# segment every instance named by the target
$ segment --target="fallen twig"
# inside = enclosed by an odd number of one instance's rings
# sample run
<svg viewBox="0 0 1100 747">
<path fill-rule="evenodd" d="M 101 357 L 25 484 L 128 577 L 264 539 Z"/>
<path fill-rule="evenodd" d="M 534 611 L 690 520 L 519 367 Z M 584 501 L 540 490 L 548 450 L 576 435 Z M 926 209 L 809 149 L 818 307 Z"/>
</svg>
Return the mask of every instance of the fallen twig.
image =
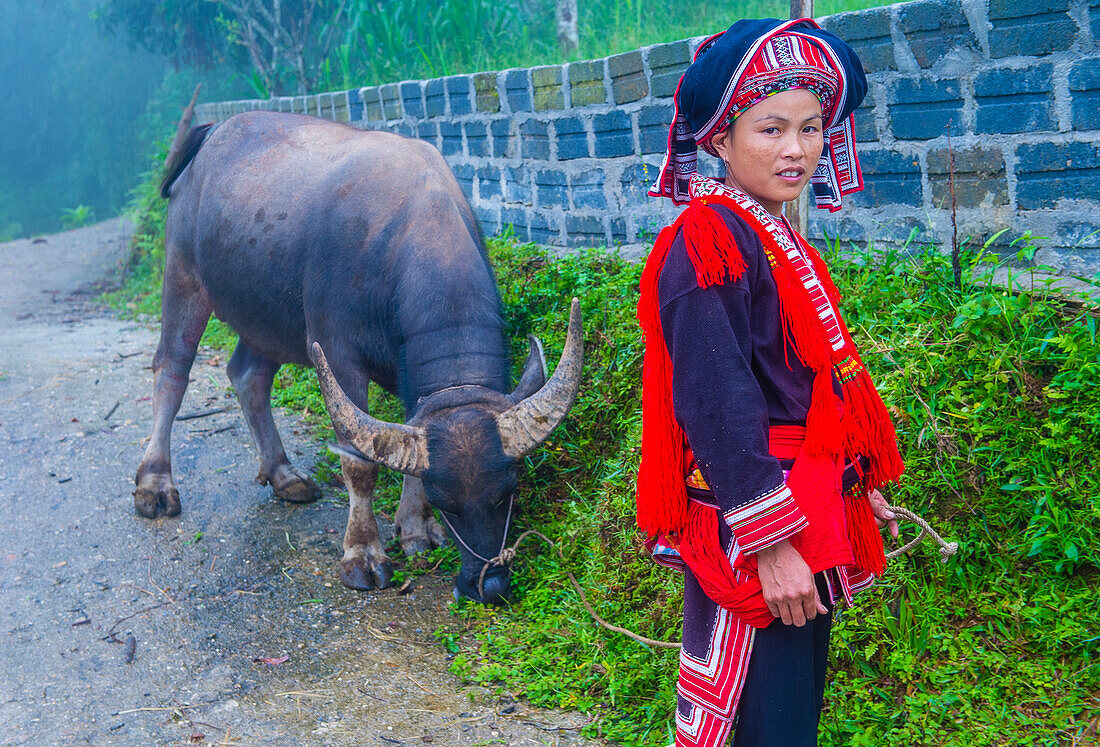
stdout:
<svg viewBox="0 0 1100 747">
<path fill-rule="evenodd" d="M 201 418 L 217 414 L 226 412 L 227 408 L 224 407 L 220 408 L 215 408 L 203 411 L 181 415 L 179 415 L 174 419 L 177 421 L 184 421 Z"/>
<path fill-rule="evenodd" d="M 140 615 L 167 605 L 170 602 L 162 602 L 146 607 L 131 614 L 118 619 L 109 629 L 106 636 L 103 640 L 108 640 L 117 643 L 123 643 L 123 641 L 118 640 L 115 634 L 116 629 L 121 623 Z"/>
<path fill-rule="evenodd" d="M 116 402 L 110 409 L 104 417 L 104 421 L 109 420 L 112 415 L 113 415 L 120 405 L 121 403 L 120 401 L 116 401 Z"/>
</svg>

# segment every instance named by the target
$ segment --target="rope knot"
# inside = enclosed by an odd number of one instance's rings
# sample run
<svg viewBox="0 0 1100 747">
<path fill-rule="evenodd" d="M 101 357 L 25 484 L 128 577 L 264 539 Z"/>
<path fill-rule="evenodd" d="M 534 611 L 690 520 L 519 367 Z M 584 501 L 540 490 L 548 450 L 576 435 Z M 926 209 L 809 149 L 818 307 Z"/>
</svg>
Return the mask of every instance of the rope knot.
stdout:
<svg viewBox="0 0 1100 747">
<path fill-rule="evenodd" d="M 501 551 L 501 553 L 490 561 L 490 565 L 497 566 L 511 565 L 517 555 L 515 547 L 510 547 Z"/>
</svg>

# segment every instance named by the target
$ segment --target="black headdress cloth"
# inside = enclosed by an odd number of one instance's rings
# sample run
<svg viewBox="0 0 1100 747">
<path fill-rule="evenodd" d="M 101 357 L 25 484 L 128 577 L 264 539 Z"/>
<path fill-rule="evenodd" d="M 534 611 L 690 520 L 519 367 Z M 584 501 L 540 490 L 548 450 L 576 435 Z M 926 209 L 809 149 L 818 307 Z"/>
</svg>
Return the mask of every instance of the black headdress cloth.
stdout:
<svg viewBox="0 0 1100 747">
<path fill-rule="evenodd" d="M 727 128 L 740 113 L 769 95 L 794 88 L 808 88 L 821 100 L 824 120 L 823 129 L 825 148 L 810 181 L 817 205 L 835 212 L 841 207 L 841 196 L 864 188 L 855 148 L 853 113 L 866 96 L 867 84 L 863 67 L 852 47 L 808 18 L 788 21 L 773 19 L 742 20 L 733 24 L 729 29 L 704 41 L 679 83 L 674 100 L 675 112 L 661 174 L 648 194 L 669 197 L 677 205 L 690 202 L 689 180 L 697 170 L 697 147 L 712 153 L 710 138 Z"/>
</svg>

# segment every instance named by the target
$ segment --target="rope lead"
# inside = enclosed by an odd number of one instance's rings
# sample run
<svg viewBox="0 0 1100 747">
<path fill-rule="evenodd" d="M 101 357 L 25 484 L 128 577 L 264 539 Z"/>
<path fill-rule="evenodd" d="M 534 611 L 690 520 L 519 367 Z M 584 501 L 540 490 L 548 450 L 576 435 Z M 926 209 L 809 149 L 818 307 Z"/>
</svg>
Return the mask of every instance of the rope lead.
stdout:
<svg viewBox="0 0 1100 747">
<path fill-rule="evenodd" d="M 504 548 L 497 556 L 485 562 L 479 576 L 478 585 L 479 596 L 484 597 L 483 583 L 487 571 L 492 567 L 510 565 L 514 562 L 520 546 L 528 537 L 533 536 L 542 540 L 556 552 L 571 583 L 578 594 L 585 609 L 598 624 L 608 630 L 623 634 L 634 640 L 646 645 L 665 648 L 680 648 L 682 643 L 656 640 L 640 635 L 621 627 L 611 624 L 598 615 L 588 601 L 585 593 L 572 572 L 565 568 L 566 560 L 558 544 L 536 530 L 527 530 L 521 534 L 513 546 Z M 958 542 L 946 542 L 926 521 L 916 514 L 906 509 L 888 505 L 887 509 L 896 515 L 918 525 L 921 529 L 916 538 L 899 548 L 885 555 L 887 559 L 893 559 L 915 548 L 926 536 L 930 536 L 938 544 L 942 562 L 946 563 L 958 550 Z"/>
</svg>

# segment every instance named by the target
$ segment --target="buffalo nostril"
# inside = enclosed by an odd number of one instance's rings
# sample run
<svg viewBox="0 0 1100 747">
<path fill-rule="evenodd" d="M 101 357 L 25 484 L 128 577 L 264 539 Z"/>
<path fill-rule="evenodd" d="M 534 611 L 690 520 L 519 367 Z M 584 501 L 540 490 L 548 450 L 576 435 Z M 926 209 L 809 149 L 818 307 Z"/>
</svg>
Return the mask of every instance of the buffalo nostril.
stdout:
<svg viewBox="0 0 1100 747">
<path fill-rule="evenodd" d="M 483 592 L 482 602 L 488 604 L 500 605 L 510 601 L 510 586 L 508 576 L 496 576 L 486 577 L 483 584 Z"/>
</svg>

